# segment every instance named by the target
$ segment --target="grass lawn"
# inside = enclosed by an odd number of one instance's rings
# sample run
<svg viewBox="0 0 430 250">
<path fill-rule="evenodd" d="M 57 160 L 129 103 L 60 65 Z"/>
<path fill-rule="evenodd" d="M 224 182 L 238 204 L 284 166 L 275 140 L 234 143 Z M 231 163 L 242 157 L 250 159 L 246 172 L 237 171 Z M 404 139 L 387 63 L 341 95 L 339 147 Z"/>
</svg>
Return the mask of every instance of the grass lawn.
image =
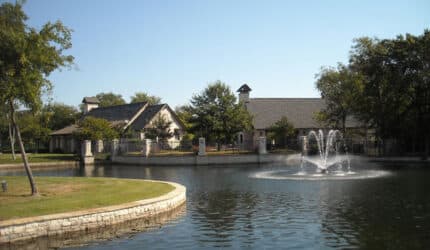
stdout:
<svg viewBox="0 0 430 250">
<path fill-rule="evenodd" d="M 0 182 L 6 180 L 8 184 L 8 192 L 0 192 L 0 220 L 19 218 L 65 212 L 114 205 L 139 200 L 156 197 L 172 191 L 174 187 L 165 183 L 152 182 L 141 180 L 105 178 L 65 177 L 35 177 L 36 182 L 41 196 L 35 197 L 30 196 L 30 187 L 26 176 L 0 176 Z"/>
<path fill-rule="evenodd" d="M 67 161 L 72 161 L 77 160 L 77 156 L 73 154 L 61 154 L 41 153 L 42 154 L 27 153 L 27 157 L 28 157 L 30 163 L 50 162 Z M 18 164 L 23 162 L 20 153 L 16 153 L 16 160 L 12 160 L 12 154 L 7 153 L 9 154 L 0 154 L 0 164 L 14 164 L 14 163 Z"/>
</svg>

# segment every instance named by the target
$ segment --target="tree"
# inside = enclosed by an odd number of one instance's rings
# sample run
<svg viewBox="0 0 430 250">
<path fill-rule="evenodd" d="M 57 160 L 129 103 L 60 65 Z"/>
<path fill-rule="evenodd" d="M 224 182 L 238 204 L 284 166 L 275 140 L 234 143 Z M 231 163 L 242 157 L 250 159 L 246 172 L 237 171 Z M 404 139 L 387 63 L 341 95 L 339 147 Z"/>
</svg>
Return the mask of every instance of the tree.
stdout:
<svg viewBox="0 0 430 250">
<path fill-rule="evenodd" d="M 42 111 L 34 112 L 29 111 L 31 110 L 24 110 L 26 111 L 21 111 L 17 113 L 17 121 L 19 126 L 21 130 L 21 134 L 23 142 L 28 145 L 30 144 L 33 145 L 32 149 L 37 153 L 42 145 L 47 146 L 49 139 L 49 134 L 51 133 L 51 129 L 48 126 L 48 121 L 49 117 Z"/>
<path fill-rule="evenodd" d="M 100 101 L 99 106 L 102 107 L 112 106 L 126 104 L 125 100 L 124 100 L 120 94 L 115 94 L 111 92 L 107 93 L 103 93 L 103 92 L 96 95 L 97 99 Z"/>
<path fill-rule="evenodd" d="M 272 125 L 268 130 L 268 138 L 270 139 L 274 139 L 276 143 L 282 146 L 286 146 L 287 144 L 288 139 L 295 135 L 296 131 L 293 125 L 289 122 L 287 117 L 283 116 L 283 117 Z"/>
<path fill-rule="evenodd" d="M 148 102 L 149 105 L 153 105 L 160 104 L 161 102 L 161 98 L 159 97 L 150 95 L 144 92 L 136 92 L 134 96 L 131 97 L 131 103 L 144 102 Z"/>
<path fill-rule="evenodd" d="M 170 128 L 172 122 L 167 120 L 163 115 L 159 114 L 158 114 L 156 118 L 152 121 L 152 127 L 150 128 L 145 129 L 145 137 L 154 140 L 158 138 L 160 141 L 164 142 L 166 141 L 174 135 Z"/>
<path fill-rule="evenodd" d="M 90 140 L 94 141 L 101 140 L 111 140 L 119 137 L 118 132 L 111 125 L 107 120 L 99 118 L 88 116 L 78 123 L 78 129 L 75 133 L 75 136 L 81 140 Z"/>
<path fill-rule="evenodd" d="M 247 131 L 252 129 L 252 118 L 251 116 L 242 103 L 236 103 L 236 98 L 234 94 L 226 84 L 220 81 L 216 81 L 215 83 L 207 85 L 209 86 L 199 94 L 192 97 L 190 108 L 190 112 L 192 118 L 190 122 L 193 124 L 192 131 L 196 134 L 204 137 L 210 142 L 212 141 L 218 143 L 218 151 L 220 148 L 220 143 L 232 143 L 237 133 L 243 131 Z"/>
<path fill-rule="evenodd" d="M 10 109 L 10 121 L 16 132 L 17 139 L 23 160 L 25 169 L 30 183 L 32 195 L 37 195 L 38 191 L 26 155 L 19 128 L 15 116 L 15 104 L 19 104 L 34 110 L 38 110 L 41 105 L 41 95 L 52 88 L 52 84 L 47 78 L 51 72 L 61 67 L 70 65 L 73 61 L 73 56 L 63 54 L 65 50 L 71 48 L 71 31 L 59 21 L 53 23 L 47 22 L 39 31 L 26 25 L 27 17 L 23 11 L 21 2 L 16 2 L 15 4 L 7 3 L 3 3 L 0 8 L 0 105 L 7 105 Z"/>
<path fill-rule="evenodd" d="M 353 108 L 356 103 L 355 99 L 363 80 L 361 75 L 351 71 L 346 65 L 338 64 L 337 68 L 323 68 L 317 76 L 316 86 L 320 93 L 326 104 L 325 108 L 317 115 L 317 119 L 321 121 L 327 125 L 342 129 L 343 133 L 346 134 L 346 121 L 347 117 L 353 115 Z"/>
<path fill-rule="evenodd" d="M 47 122 L 47 127 L 52 130 L 57 130 L 65 127 L 76 122 L 79 119 L 80 115 L 79 111 L 73 106 L 68 105 L 61 103 L 54 103 L 43 106 L 42 113 L 46 118 Z"/>
</svg>

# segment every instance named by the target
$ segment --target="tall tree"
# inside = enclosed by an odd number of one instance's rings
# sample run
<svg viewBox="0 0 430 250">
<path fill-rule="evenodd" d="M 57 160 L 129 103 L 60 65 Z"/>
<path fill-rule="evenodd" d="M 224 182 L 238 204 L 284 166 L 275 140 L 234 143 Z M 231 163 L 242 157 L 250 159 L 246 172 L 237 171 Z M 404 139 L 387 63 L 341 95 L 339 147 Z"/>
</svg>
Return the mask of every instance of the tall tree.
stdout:
<svg viewBox="0 0 430 250">
<path fill-rule="evenodd" d="M 15 104 L 17 103 L 33 110 L 39 109 L 41 105 L 41 95 L 46 91 L 51 90 L 51 83 L 47 78 L 51 72 L 61 67 L 70 65 L 73 61 L 73 56 L 62 54 L 65 50 L 71 47 L 71 31 L 59 21 L 53 23 L 47 22 L 39 31 L 26 25 L 27 17 L 23 10 L 20 1 L 14 4 L 8 3 L 3 3 L 0 8 L 0 105 L 7 105 L 9 109 L 11 123 L 15 130 L 26 172 L 30 183 L 32 195 L 37 195 L 38 191 L 26 155 L 19 128 L 15 116 Z"/>
<path fill-rule="evenodd" d="M 161 104 L 161 98 L 157 96 L 150 95 L 144 92 L 136 92 L 131 98 L 131 103 L 144 102 L 148 102 L 149 105 Z"/>
<path fill-rule="evenodd" d="M 289 122 L 287 116 L 282 116 L 281 119 L 274 123 L 268 130 L 268 138 L 270 139 L 274 139 L 276 143 L 282 146 L 286 146 L 289 138 L 293 137 L 296 133 L 296 131 L 293 125 Z"/>
<path fill-rule="evenodd" d="M 190 112 L 192 116 L 191 122 L 193 125 L 192 131 L 196 134 L 204 137 L 209 141 L 217 142 L 219 150 L 221 143 L 232 143 L 237 133 L 243 131 L 249 131 L 252 127 L 252 118 L 251 116 L 242 103 L 236 103 L 236 98 L 234 94 L 226 84 L 220 81 L 208 85 L 208 87 L 199 94 L 192 97 L 190 108 Z"/>
<path fill-rule="evenodd" d="M 321 120 L 325 123 L 334 127 L 342 129 L 344 135 L 346 131 L 346 121 L 347 117 L 353 115 L 353 108 L 356 103 L 356 95 L 359 91 L 363 80 L 361 74 L 353 72 L 346 66 L 342 64 L 338 64 L 337 68 L 323 68 L 317 76 L 316 86 L 320 93 L 326 104 L 325 108 L 318 115 L 319 120 Z"/>
<path fill-rule="evenodd" d="M 68 105 L 61 103 L 50 103 L 52 104 L 45 105 L 42 110 L 42 114 L 46 117 L 47 123 L 47 127 L 53 130 L 57 130 L 74 123 L 79 119 L 80 115 L 79 111 L 73 106 Z"/>
<path fill-rule="evenodd" d="M 121 97 L 123 96 L 119 94 L 115 94 L 111 92 L 105 93 L 104 94 L 103 92 L 96 95 L 97 98 L 100 102 L 99 106 L 102 107 L 112 106 L 126 104 L 125 100 Z"/>
</svg>

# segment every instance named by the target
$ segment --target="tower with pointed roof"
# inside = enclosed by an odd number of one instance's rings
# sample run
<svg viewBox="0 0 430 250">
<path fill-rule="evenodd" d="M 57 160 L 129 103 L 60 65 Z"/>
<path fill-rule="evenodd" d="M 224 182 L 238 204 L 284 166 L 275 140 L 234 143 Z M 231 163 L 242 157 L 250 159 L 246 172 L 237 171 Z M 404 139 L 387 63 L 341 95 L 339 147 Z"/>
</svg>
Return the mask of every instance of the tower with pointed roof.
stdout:
<svg viewBox="0 0 430 250">
<path fill-rule="evenodd" d="M 236 91 L 239 92 L 239 102 L 243 102 L 244 104 L 249 103 L 249 93 L 253 90 L 246 84 L 244 84 Z"/>
</svg>

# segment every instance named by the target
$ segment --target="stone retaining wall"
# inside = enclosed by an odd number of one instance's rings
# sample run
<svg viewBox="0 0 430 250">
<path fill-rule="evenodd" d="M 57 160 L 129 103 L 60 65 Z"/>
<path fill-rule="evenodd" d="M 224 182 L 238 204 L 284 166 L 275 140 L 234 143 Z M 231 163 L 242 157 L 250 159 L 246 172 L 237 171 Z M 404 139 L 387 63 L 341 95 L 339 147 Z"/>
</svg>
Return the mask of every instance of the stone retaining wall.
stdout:
<svg viewBox="0 0 430 250">
<path fill-rule="evenodd" d="M 102 227 L 140 218 L 151 217 L 156 215 L 176 208 L 184 203 L 186 199 L 186 188 L 182 185 L 170 182 L 165 182 L 172 185 L 176 188 L 167 194 L 160 197 L 118 205 L 81 211 L 18 219 L 0 221 L 0 245 L 4 243 L 27 240 L 43 236 L 59 235 L 72 232 Z"/>
<path fill-rule="evenodd" d="M 145 165 L 151 166 L 162 165 L 186 165 L 190 166 L 199 165 L 218 165 L 241 164 L 259 164 L 263 163 L 284 162 L 290 157 L 286 155 L 281 155 L 267 154 L 261 155 L 252 154 L 248 155 L 231 155 L 209 156 L 172 156 L 154 157 L 132 156 L 116 156 L 112 157 L 112 163 L 122 164 Z"/>
</svg>

